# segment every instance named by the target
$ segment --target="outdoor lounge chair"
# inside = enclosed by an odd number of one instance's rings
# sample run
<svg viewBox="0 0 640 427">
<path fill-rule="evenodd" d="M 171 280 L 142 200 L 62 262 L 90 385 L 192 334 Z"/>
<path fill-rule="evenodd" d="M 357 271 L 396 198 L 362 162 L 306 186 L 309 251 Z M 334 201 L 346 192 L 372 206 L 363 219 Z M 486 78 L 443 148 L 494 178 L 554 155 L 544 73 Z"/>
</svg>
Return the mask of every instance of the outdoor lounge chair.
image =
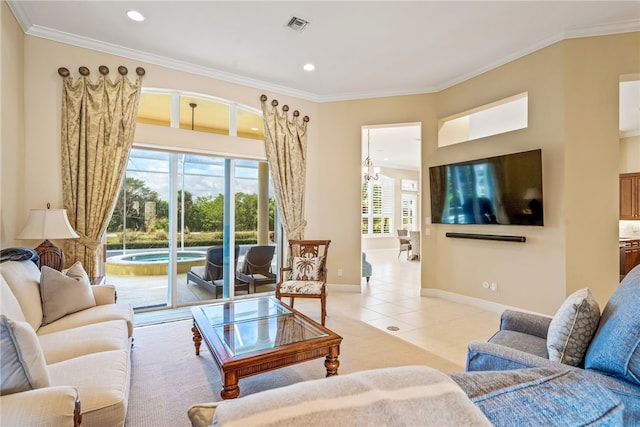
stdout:
<svg viewBox="0 0 640 427">
<path fill-rule="evenodd" d="M 206 258 L 205 265 L 194 267 L 187 273 L 187 283 L 191 281 L 206 289 L 215 295 L 216 298 L 221 298 L 223 293 L 223 246 L 216 246 L 208 248 Z M 249 293 L 249 284 L 241 282 L 235 279 L 235 292 L 242 291 Z M 237 262 L 239 254 L 239 246 L 235 246 L 235 260 L 234 271 L 237 266 Z"/>
<path fill-rule="evenodd" d="M 250 285 L 250 292 L 256 292 L 256 286 L 271 284 L 276 284 L 276 274 L 272 273 L 272 263 L 275 251 L 275 246 L 267 245 L 260 245 L 250 247 L 245 255 L 244 262 L 241 269 L 236 272 L 236 280 Z"/>
</svg>

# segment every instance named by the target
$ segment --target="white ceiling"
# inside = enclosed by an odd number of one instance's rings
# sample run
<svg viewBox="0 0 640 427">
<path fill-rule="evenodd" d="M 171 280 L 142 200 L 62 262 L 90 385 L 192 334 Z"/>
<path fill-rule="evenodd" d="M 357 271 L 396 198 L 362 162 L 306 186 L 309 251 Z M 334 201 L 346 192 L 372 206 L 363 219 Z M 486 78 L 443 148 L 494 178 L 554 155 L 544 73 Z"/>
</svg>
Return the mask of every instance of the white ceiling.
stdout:
<svg viewBox="0 0 640 427">
<path fill-rule="evenodd" d="M 438 91 L 563 39 L 640 30 L 640 1 L 276 1 L 237 1 L 8 1 L 9 6 L 27 34 L 93 49 L 317 102 L 323 102 Z M 632 87 L 627 116 L 631 122 L 620 125 L 640 130 L 640 87 Z M 288 28 L 287 23 L 293 16 L 310 21 L 301 33 Z M 140 23 L 129 20 L 125 13 L 132 8 L 140 12 L 147 18 Z M 301 69 L 308 61 L 317 68 L 310 73 Z"/>
</svg>

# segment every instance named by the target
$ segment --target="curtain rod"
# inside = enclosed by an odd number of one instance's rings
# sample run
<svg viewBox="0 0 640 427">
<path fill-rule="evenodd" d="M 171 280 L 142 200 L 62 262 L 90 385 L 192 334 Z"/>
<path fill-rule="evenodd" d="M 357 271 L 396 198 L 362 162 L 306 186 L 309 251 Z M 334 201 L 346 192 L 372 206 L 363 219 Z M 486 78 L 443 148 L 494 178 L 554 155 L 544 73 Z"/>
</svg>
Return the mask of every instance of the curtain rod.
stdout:
<svg viewBox="0 0 640 427">
<path fill-rule="evenodd" d="M 59 75 L 64 78 L 69 77 L 70 73 L 68 69 L 64 67 L 61 67 L 57 69 Z M 88 68 L 84 66 L 80 66 L 78 70 L 81 76 L 89 76 L 90 72 Z M 99 73 L 105 76 L 109 74 L 109 67 L 102 65 L 99 68 Z M 128 75 L 128 69 L 124 66 L 118 66 L 118 73 L 123 76 Z M 140 77 L 144 76 L 146 72 L 144 68 L 140 67 L 136 67 L 136 74 Z"/>
<path fill-rule="evenodd" d="M 268 97 L 267 96 L 263 94 L 260 98 L 261 102 L 265 103 L 268 99 Z M 273 99 L 271 103 L 271 104 L 274 108 L 278 106 L 279 102 L 275 99 Z M 289 106 L 285 104 L 282 108 L 283 112 L 285 112 L 285 113 L 289 111 Z M 299 117 L 300 115 L 299 111 L 295 110 L 293 113 L 294 118 L 295 117 Z M 308 116 L 304 116 L 303 121 L 305 122 L 309 122 L 310 120 Z"/>
</svg>

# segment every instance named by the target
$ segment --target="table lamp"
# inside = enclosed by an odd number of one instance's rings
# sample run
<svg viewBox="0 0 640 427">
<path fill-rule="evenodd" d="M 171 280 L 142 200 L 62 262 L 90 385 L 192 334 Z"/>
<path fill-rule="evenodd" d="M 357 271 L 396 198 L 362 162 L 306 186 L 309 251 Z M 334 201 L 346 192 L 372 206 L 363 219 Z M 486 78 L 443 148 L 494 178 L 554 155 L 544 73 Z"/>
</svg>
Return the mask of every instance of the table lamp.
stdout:
<svg viewBox="0 0 640 427">
<path fill-rule="evenodd" d="M 73 230 L 70 224 L 66 213 L 66 209 L 50 209 L 50 205 L 48 202 L 47 209 L 31 209 L 26 224 L 19 235 L 15 238 L 27 240 L 31 239 L 36 240 L 45 239 L 35 250 L 40 258 L 40 266 L 46 266 L 61 271 L 64 266 L 65 260 L 63 252 L 60 248 L 53 244 L 49 239 L 68 239 L 81 237 Z"/>
</svg>

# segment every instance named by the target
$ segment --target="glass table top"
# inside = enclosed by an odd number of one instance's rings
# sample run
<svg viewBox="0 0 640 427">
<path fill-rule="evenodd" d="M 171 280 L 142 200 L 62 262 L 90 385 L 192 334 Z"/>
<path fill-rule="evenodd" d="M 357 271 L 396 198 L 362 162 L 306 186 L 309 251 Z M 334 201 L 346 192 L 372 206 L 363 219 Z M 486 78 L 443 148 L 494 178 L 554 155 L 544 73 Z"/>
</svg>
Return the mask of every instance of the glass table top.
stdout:
<svg viewBox="0 0 640 427">
<path fill-rule="evenodd" d="M 290 314 L 291 311 L 279 303 L 275 298 L 269 297 L 233 301 L 192 308 L 192 310 L 201 310 L 203 314 L 207 317 L 211 326 L 226 324 L 247 320 Z"/>
<path fill-rule="evenodd" d="M 224 346 L 231 357 L 244 355 L 318 338 L 329 336 L 326 332 L 307 321 L 290 310 L 273 297 L 262 297 L 264 298 L 245 299 L 198 307 L 193 307 L 192 311 L 199 310 L 206 318 L 213 332 Z"/>
</svg>

